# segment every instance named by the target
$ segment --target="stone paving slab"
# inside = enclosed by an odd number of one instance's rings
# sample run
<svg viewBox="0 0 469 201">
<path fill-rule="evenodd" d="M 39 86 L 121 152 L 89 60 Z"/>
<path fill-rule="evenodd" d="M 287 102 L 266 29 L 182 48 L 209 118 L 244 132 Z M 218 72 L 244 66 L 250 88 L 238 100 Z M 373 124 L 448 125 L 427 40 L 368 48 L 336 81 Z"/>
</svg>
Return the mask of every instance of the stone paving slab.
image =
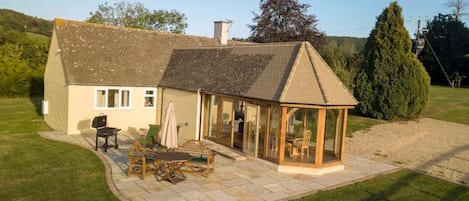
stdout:
<svg viewBox="0 0 469 201">
<path fill-rule="evenodd" d="M 95 150 L 95 134 L 83 135 L 68 135 L 55 131 L 40 133 L 43 137 L 78 145 L 93 151 L 104 161 L 106 168 L 108 183 L 111 190 L 120 200 L 136 200 L 140 201 L 161 200 L 178 200 L 182 201 L 203 200 L 244 200 L 262 201 L 287 200 L 297 198 L 325 189 L 329 189 L 367 179 L 379 174 L 396 171 L 398 167 L 373 161 L 356 156 L 346 155 L 345 170 L 318 176 L 285 173 L 281 173 L 259 163 L 256 159 L 246 158 L 238 153 L 229 156 L 229 152 L 215 156 L 215 171 L 207 177 L 189 171 L 185 172 L 187 179 L 175 185 L 165 181 L 158 182 L 153 175 L 146 176 L 143 180 L 137 176 L 127 177 L 128 162 L 127 153 L 132 142 L 143 136 L 120 131 L 118 139 L 119 149 L 111 148 L 106 152 L 102 149 Z M 224 149 L 219 147 L 215 149 Z"/>
</svg>

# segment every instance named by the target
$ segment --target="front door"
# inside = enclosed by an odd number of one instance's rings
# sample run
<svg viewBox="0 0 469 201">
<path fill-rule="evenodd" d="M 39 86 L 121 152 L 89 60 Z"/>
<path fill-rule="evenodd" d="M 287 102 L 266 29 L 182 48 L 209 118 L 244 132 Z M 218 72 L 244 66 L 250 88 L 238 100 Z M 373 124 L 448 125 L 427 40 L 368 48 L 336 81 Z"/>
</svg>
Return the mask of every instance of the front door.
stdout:
<svg viewBox="0 0 469 201">
<path fill-rule="evenodd" d="M 246 105 L 244 121 L 243 145 L 243 152 L 251 156 L 257 157 L 259 138 L 259 122 L 260 110 L 258 105 L 251 104 L 247 103 Z"/>
</svg>

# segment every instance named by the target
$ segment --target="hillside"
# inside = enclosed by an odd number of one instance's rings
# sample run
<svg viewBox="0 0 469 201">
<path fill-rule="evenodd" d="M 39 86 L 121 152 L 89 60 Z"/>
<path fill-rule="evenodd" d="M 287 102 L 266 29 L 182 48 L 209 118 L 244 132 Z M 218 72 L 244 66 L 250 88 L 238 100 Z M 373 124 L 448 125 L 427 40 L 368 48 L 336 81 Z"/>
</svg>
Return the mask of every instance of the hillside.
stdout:
<svg viewBox="0 0 469 201">
<path fill-rule="evenodd" d="M 0 76 L 0 97 L 15 97 L 42 96 L 43 90 L 43 76 L 48 53 L 49 46 L 52 30 L 52 21 L 45 20 L 40 18 L 29 16 L 15 11 L 4 9 L 0 9 Z"/>
<path fill-rule="evenodd" d="M 353 53 L 358 53 L 363 51 L 367 38 L 362 38 L 343 36 L 326 36 L 327 45 L 332 46 L 330 45 L 339 47 L 337 48 L 342 48 L 347 50 L 348 52 Z"/>
<path fill-rule="evenodd" d="M 0 9 L 0 28 L 2 31 L 15 30 L 21 32 L 29 32 L 47 36 L 50 37 L 52 32 L 52 21 L 46 20 L 39 18 L 26 15 L 12 10 L 4 9 Z"/>
</svg>

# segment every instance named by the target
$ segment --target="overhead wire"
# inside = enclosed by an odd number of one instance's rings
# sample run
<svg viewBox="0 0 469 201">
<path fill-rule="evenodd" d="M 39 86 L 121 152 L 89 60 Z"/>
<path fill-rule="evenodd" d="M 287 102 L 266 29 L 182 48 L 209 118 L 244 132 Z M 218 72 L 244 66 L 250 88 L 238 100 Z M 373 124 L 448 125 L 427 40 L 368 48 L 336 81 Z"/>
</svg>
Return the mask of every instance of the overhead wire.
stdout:
<svg viewBox="0 0 469 201">
<path fill-rule="evenodd" d="M 422 34 L 429 46 L 431 51 L 432 51 L 433 54 L 437 61 L 447 80 L 450 85 L 450 86 L 454 88 L 454 86 L 452 82 L 450 80 L 448 75 L 444 69 L 439 59 L 434 50 L 429 41 L 425 35 L 426 34 Z"/>
</svg>

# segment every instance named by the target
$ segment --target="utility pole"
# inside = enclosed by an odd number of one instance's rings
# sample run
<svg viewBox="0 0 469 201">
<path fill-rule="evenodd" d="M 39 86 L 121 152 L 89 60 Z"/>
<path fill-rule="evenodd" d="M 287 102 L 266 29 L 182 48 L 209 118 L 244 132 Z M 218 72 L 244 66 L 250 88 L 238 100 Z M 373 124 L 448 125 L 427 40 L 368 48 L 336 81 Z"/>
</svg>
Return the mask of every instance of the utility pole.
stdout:
<svg viewBox="0 0 469 201">
<path fill-rule="evenodd" d="M 454 87 L 454 85 L 451 81 L 448 75 L 442 65 L 440 61 L 432 47 L 429 41 L 425 35 L 426 29 L 420 29 L 420 24 L 421 20 L 419 19 L 418 18 L 417 25 L 417 30 L 415 36 L 416 36 L 415 43 L 415 56 L 417 57 L 424 47 L 426 41 L 428 44 L 428 46 L 433 54 L 446 78 L 451 87 Z"/>
<path fill-rule="evenodd" d="M 419 54 L 423 49 L 425 45 L 425 38 L 423 36 L 422 30 L 420 28 L 420 24 L 421 20 L 419 19 L 418 18 L 417 25 L 417 30 L 415 36 L 416 34 L 415 45 L 415 56 L 417 57 Z"/>
</svg>

